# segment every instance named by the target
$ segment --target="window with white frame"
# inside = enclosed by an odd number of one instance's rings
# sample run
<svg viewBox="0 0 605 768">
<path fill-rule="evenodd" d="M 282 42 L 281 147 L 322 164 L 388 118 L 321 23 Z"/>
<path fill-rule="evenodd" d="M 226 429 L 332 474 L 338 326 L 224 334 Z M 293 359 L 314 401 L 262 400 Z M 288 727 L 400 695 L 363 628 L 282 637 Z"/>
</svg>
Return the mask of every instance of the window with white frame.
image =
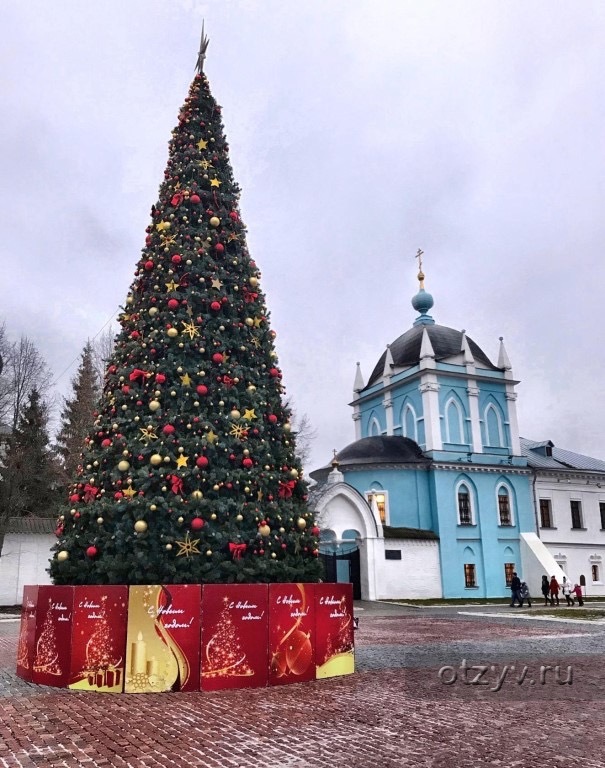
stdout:
<svg viewBox="0 0 605 768">
<path fill-rule="evenodd" d="M 387 524 L 388 512 L 388 493 L 382 489 L 378 490 L 374 489 L 366 493 L 366 498 L 371 508 L 375 502 L 381 524 Z"/>
<path fill-rule="evenodd" d="M 509 526 L 513 525 L 511 501 L 510 495 L 508 489 L 504 486 L 500 486 L 497 493 L 499 524 L 501 526 Z"/>
<path fill-rule="evenodd" d="M 541 498 L 539 501 L 540 523 L 540 528 L 553 528 L 552 508 L 550 499 Z"/>
<path fill-rule="evenodd" d="M 474 520 L 471 493 L 469 487 L 463 482 L 458 485 L 457 492 L 457 498 L 458 520 L 459 525 L 474 525 Z"/>
<path fill-rule="evenodd" d="M 504 446 L 502 422 L 499 412 L 491 402 L 486 408 L 484 414 L 487 443 L 488 446 L 496 447 L 500 447 Z"/>
<path fill-rule="evenodd" d="M 445 406 L 445 421 L 446 437 L 445 442 L 459 444 L 465 444 L 464 430 L 462 409 L 456 399 L 452 397 L 447 402 Z"/>
<path fill-rule="evenodd" d="M 598 583 L 601 581 L 600 576 L 600 564 L 594 563 L 591 565 L 591 569 L 592 579 L 593 583 Z"/>
<path fill-rule="evenodd" d="M 382 432 L 380 425 L 376 417 L 372 417 L 369 423 L 368 432 L 369 436 L 381 436 Z"/>
<path fill-rule="evenodd" d="M 476 568 L 475 564 L 471 563 L 465 563 L 464 566 L 465 588 L 473 588 L 477 587 L 477 583 Z"/>
<path fill-rule="evenodd" d="M 405 404 L 402 414 L 402 435 L 417 442 L 417 420 L 415 411 L 409 402 Z"/>
<path fill-rule="evenodd" d="M 571 525 L 572 529 L 582 529 L 583 527 L 581 504 L 580 500 L 574 500 L 570 500 L 571 521 Z"/>
</svg>

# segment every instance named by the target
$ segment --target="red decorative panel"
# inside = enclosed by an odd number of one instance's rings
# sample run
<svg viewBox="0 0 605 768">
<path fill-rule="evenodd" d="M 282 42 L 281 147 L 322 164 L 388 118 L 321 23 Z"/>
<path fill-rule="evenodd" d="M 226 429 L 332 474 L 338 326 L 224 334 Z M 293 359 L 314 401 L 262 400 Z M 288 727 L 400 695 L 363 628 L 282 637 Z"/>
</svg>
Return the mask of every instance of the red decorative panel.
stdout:
<svg viewBox="0 0 605 768">
<path fill-rule="evenodd" d="M 268 625 L 268 586 L 263 584 L 223 585 L 202 586 L 201 676 L 201 689 L 208 690 L 265 686 L 268 678 L 267 655 Z"/>
<path fill-rule="evenodd" d="M 314 638 L 315 625 L 314 612 L 314 584 L 304 584 L 300 583 L 286 584 L 269 584 L 269 683 L 273 685 L 287 684 L 315 679 Z"/>
<path fill-rule="evenodd" d="M 26 680 L 31 681 L 32 675 L 35 646 L 36 612 L 39 586 L 29 585 L 24 587 L 22 604 L 20 630 L 17 655 L 17 675 Z"/>
<path fill-rule="evenodd" d="M 35 645 L 32 672 L 32 682 L 57 687 L 66 687 L 69 679 L 71 652 L 71 638 L 74 586 L 39 586 L 36 615 Z"/>
<path fill-rule="evenodd" d="M 315 618 L 316 626 L 315 647 L 316 675 L 318 679 L 354 673 L 354 641 L 352 584 L 315 584 Z"/>
<path fill-rule="evenodd" d="M 69 688 L 84 690 L 96 690 L 102 692 L 122 692 L 124 683 L 128 590 L 128 586 L 75 586 L 74 598 L 71 668 L 69 682 Z"/>
</svg>

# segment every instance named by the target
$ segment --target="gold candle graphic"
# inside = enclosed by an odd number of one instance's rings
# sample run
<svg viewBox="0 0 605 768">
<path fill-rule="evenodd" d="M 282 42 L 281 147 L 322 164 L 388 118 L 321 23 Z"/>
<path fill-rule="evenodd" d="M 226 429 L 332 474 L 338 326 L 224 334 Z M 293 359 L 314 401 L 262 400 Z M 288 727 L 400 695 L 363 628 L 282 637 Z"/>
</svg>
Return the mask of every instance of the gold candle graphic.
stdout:
<svg viewBox="0 0 605 768">
<path fill-rule="evenodd" d="M 133 675 L 140 674 L 147 674 L 146 645 L 143 639 L 143 635 L 141 631 L 139 631 L 136 641 L 132 643 L 132 652 L 131 671 Z"/>
<path fill-rule="evenodd" d="M 159 671 L 159 666 L 158 661 L 155 656 L 152 656 L 150 660 L 146 663 L 146 671 L 148 676 L 157 676 Z"/>
</svg>

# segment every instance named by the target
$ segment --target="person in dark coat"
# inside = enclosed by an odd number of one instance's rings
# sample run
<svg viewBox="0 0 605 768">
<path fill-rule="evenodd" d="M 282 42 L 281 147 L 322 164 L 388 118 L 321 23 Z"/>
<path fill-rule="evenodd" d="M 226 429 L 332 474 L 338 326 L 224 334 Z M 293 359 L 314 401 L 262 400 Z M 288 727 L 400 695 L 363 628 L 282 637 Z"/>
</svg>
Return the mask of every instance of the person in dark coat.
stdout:
<svg viewBox="0 0 605 768">
<path fill-rule="evenodd" d="M 548 606 L 549 602 L 549 598 L 550 588 L 549 581 L 547 575 L 543 575 L 542 578 L 541 592 L 542 592 L 544 599 L 544 606 Z"/>
<path fill-rule="evenodd" d="M 521 608 L 522 606 L 522 601 L 520 595 L 521 581 L 516 572 L 513 572 L 510 586 L 511 590 L 511 602 L 510 607 L 515 607 L 515 602 L 516 600 Z"/>
</svg>

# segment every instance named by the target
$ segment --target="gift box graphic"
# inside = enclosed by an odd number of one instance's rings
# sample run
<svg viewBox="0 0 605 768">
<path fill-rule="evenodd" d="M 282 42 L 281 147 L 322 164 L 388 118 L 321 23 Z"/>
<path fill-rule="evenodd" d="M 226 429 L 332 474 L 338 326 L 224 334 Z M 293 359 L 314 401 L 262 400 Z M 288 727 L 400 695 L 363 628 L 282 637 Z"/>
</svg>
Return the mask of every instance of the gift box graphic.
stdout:
<svg viewBox="0 0 605 768">
<path fill-rule="evenodd" d="M 129 590 L 126 659 L 125 692 L 134 693 L 169 691 L 199 691 L 200 619 L 201 587 L 195 584 L 130 586 Z"/>
<path fill-rule="evenodd" d="M 96 690 L 102 692 L 122 692 L 124 683 L 126 640 L 126 626 L 128 602 L 128 586 L 107 586 L 75 586 L 72 631 L 72 651 L 69 687 L 82 690 Z"/>
</svg>

